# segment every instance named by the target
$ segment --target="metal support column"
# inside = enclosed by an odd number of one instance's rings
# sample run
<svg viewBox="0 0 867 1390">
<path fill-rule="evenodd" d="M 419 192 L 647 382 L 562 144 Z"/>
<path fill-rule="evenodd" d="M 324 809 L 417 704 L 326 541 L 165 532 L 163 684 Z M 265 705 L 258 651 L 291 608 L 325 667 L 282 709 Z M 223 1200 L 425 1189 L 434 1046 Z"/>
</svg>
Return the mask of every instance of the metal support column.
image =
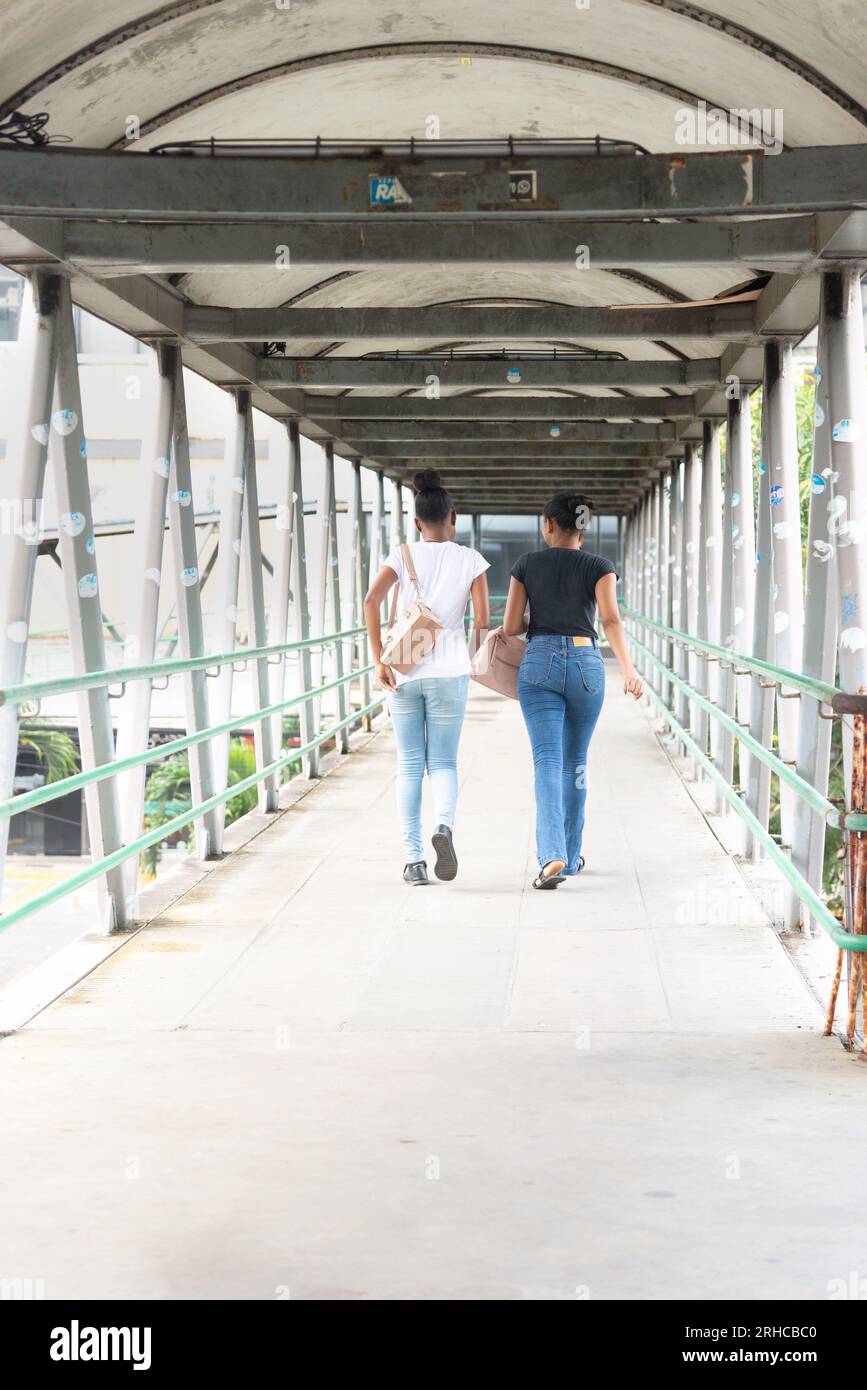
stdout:
<svg viewBox="0 0 867 1390">
<path fill-rule="evenodd" d="M 683 477 L 683 506 L 681 523 L 680 582 L 680 604 L 679 621 L 680 631 L 696 636 L 697 602 L 697 581 L 696 571 L 699 518 L 699 497 L 696 474 L 698 466 L 694 445 L 686 444 Z M 694 660 L 681 646 L 677 674 L 690 684 L 694 683 Z M 685 727 L 691 723 L 691 704 L 687 695 L 678 690 L 675 712 L 680 723 Z"/>
<path fill-rule="evenodd" d="M 636 603 L 637 609 L 642 616 L 647 616 L 646 604 L 647 546 L 647 496 L 643 493 L 639 506 L 636 522 L 636 586 L 637 590 Z M 636 665 L 645 680 L 649 680 L 648 662 L 644 656 L 640 655 Z M 646 642 L 647 631 L 642 628 L 639 635 L 642 642 Z"/>
<path fill-rule="evenodd" d="M 755 534 L 749 394 L 742 392 L 728 400 L 725 481 L 725 507 L 722 536 L 722 587 L 719 643 L 735 652 L 749 656 L 752 646 L 753 593 L 755 565 Z M 736 664 L 721 669 L 719 701 L 724 712 L 746 724 L 749 717 L 750 676 L 736 675 Z M 734 784 L 735 735 L 720 730 L 719 767 L 727 782 Z M 738 750 L 740 786 L 746 785 L 746 754 L 742 747 Z"/>
<path fill-rule="evenodd" d="M 829 535 L 829 497 L 831 493 L 831 425 L 828 392 L 828 317 L 823 306 L 818 335 L 813 451 L 808 528 L 805 588 L 805 613 L 802 672 L 828 684 L 835 684 L 837 627 L 836 576 L 831 560 L 833 549 Z M 803 697 L 799 724 L 796 768 L 799 775 L 826 796 L 829 778 L 832 722 L 821 716 L 819 702 Z M 801 798 L 797 799 L 793 823 L 792 856 L 794 865 L 815 891 L 822 893 L 826 825 L 824 817 L 814 812 Z M 787 895 L 786 925 L 792 929 L 800 922 L 809 933 L 810 917 L 794 892 Z"/>
<path fill-rule="evenodd" d="M 59 288 L 56 373 L 50 445 L 58 517 L 59 553 L 65 593 L 73 675 L 107 669 L 97 571 L 93 523 L 72 304 L 68 283 L 64 281 Z M 79 741 L 82 769 L 88 771 L 114 762 L 115 750 L 108 690 L 104 687 L 77 694 Z M 92 858 L 100 859 L 121 848 L 124 843 L 116 778 L 110 778 L 86 787 L 85 800 Z M 101 906 L 104 928 L 109 931 L 126 927 L 135 903 L 127 903 L 123 870 L 118 866 L 106 872 Z"/>
<path fill-rule="evenodd" d="M 21 684 L 25 675 L 27 646 L 38 545 L 55 370 L 60 278 L 38 270 L 27 284 L 21 314 L 16 373 L 6 463 L 6 511 L 0 536 L 0 610 L 2 614 L 0 686 Z M 12 795 L 17 758 L 19 715 L 18 705 L 0 705 L 0 798 Z M 9 818 L 0 819 L 0 887 L 8 842 Z"/>
<path fill-rule="evenodd" d="M 176 596 L 180 657 L 185 658 L 205 656 L 194 511 L 182 361 L 178 351 L 176 358 L 171 463 L 169 486 L 169 517 Z M 210 726 L 207 676 L 203 669 L 184 674 L 187 733 L 197 732 Z M 192 796 L 195 803 L 209 799 L 215 791 L 211 745 L 208 740 L 190 749 L 189 761 Z M 212 856 L 220 839 L 219 820 L 212 809 L 195 823 L 196 856 L 203 859 Z"/>
<path fill-rule="evenodd" d="M 767 403 L 768 419 L 766 460 L 771 508 L 774 584 L 773 612 L 775 665 L 797 672 L 802 658 L 804 615 L 801 522 L 793 361 L 790 343 L 768 342 L 765 347 L 764 395 Z M 791 767 L 796 763 L 800 696 L 795 692 L 782 687 L 777 700 L 777 726 L 780 758 Z M 791 847 L 796 794 L 784 785 L 781 789 L 781 826 L 783 843 Z"/>
<path fill-rule="evenodd" d="M 233 393 L 233 416 L 225 439 L 223 494 L 220 516 L 216 579 L 217 593 L 214 642 L 218 653 L 236 649 L 243 508 L 247 462 L 246 439 L 249 392 L 240 390 Z M 234 679 L 234 663 L 228 663 L 219 668 L 212 708 L 213 721 L 220 724 L 231 716 Z M 216 736 L 213 742 L 214 787 L 217 792 L 224 790 L 228 783 L 230 735 Z M 221 853 L 226 808 L 224 804 L 216 809 L 215 818 L 219 828 L 219 837 L 213 847 L 213 854 Z"/>
<path fill-rule="evenodd" d="M 132 595 L 123 656 L 127 664 L 152 664 L 156 653 L 164 543 L 178 349 L 173 344 L 160 344 L 152 351 L 151 396 L 145 416 L 140 461 L 143 484 L 133 541 L 134 553 Z M 152 683 L 149 678 L 130 683 L 120 704 L 116 755 L 121 759 L 144 751 L 149 741 Z M 122 822 L 125 842 L 141 834 L 147 767 L 141 766 L 122 773 L 119 780 Z M 135 894 L 139 862 L 137 856 L 124 865 L 128 896 Z"/>
<path fill-rule="evenodd" d="M 479 513 L 473 513 L 471 516 L 471 544 L 472 548 L 480 552 L 481 550 L 481 517 Z"/>
<path fill-rule="evenodd" d="M 343 629 L 343 616 L 341 598 L 339 552 L 337 521 L 334 454 L 332 444 L 328 443 L 325 447 L 325 465 L 327 500 L 327 532 L 323 539 L 327 544 L 328 565 L 325 571 L 327 588 L 326 615 L 330 607 L 331 631 L 337 632 Z M 342 677 L 347 669 L 351 669 L 351 643 L 338 642 L 333 644 L 333 674 L 335 679 Z M 341 684 L 336 690 L 337 722 L 342 722 L 350 712 L 348 684 Z M 336 736 L 336 746 L 339 753 L 350 752 L 349 729 L 344 726 Z"/>
<path fill-rule="evenodd" d="M 662 484 L 658 479 L 653 488 L 651 499 L 651 537 L 649 577 L 650 593 L 649 616 L 656 622 L 661 622 L 661 580 L 660 569 L 662 549 L 661 538 L 662 516 Z M 650 645 L 656 657 L 660 659 L 662 640 L 658 633 L 654 633 Z M 655 666 L 652 671 L 654 687 L 661 695 L 662 682 Z"/>
<path fill-rule="evenodd" d="M 682 515 L 682 465 L 676 461 L 672 466 L 669 477 L 668 518 L 667 585 L 664 621 L 668 627 L 674 629 L 679 627 L 680 554 Z M 675 644 L 669 639 L 664 646 L 665 665 L 674 672 L 678 659 Z M 675 699 L 673 683 L 669 682 L 666 699 L 670 708 L 674 709 Z"/>
<path fill-rule="evenodd" d="M 287 643 L 288 636 L 293 530 L 292 522 L 294 506 L 295 474 L 295 456 L 288 432 L 281 437 L 279 456 L 280 476 L 275 524 L 272 593 L 268 638 L 269 645 Z M 279 703 L 285 696 L 286 657 L 282 657 L 271 665 L 271 703 Z M 272 740 L 276 755 L 283 749 L 283 716 L 282 711 L 273 717 Z"/>
<path fill-rule="evenodd" d="M 841 688 L 848 693 L 854 693 L 867 683 L 867 546 L 863 542 L 867 510 L 867 409 L 865 402 L 863 306 L 859 268 L 823 274 L 823 310 L 827 333 L 827 357 L 832 493 L 829 529 L 835 541 L 839 587 L 839 659 Z"/>
<path fill-rule="evenodd" d="M 699 532 L 697 600 L 697 636 L 718 646 L 720 631 L 722 536 L 720 459 L 720 430 L 718 421 L 705 419 L 703 423 L 703 439 L 701 473 L 701 498 Z M 697 658 L 698 691 L 714 702 L 718 702 L 720 693 L 719 663 L 708 659 Z M 712 760 L 719 766 L 719 740 L 720 726 L 706 714 L 698 711 L 698 741 L 703 751 L 707 751 L 709 738 Z M 722 795 L 717 791 L 716 805 L 718 812 L 722 806 Z"/>
<path fill-rule="evenodd" d="M 293 421 L 288 428 L 295 484 L 292 522 L 293 534 L 291 553 L 291 585 L 293 596 L 293 641 L 304 643 L 310 636 L 309 595 L 307 575 L 307 559 L 305 535 L 303 478 L 300 434 L 298 424 Z M 312 697 L 300 706 L 299 720 L 301 745 L 306 745 L 315 737 L 316 727 L 315 701 Z M 299 655 L 298 676 L 299 685 L 298 694 L 312 693 L 313 685 L 311 653 L 309 647 L 303 647 Z M 303 769 L 305 777 L 312 779 L 319 776 L 319 753 L 317 749 L 303 755 Z"/>
<path fill-rule="evenodd" d="M 865 397 L 863 309 L 859 267 L 823 273 L 822 310 L 827 329 L 827 355 L 832 493 L 829 527 L 835 546 L 838 587 L 838 640 L 840 684 L 845 693 L 867 692 L 867 546 L 864 541 L 867 506 L 864 499 L 867 481 L 867 401 Z M 853 757 L 852 716 L 843 721 L 843 746 L 847 808 L 852 809 Z"/>
<path fill-rule="evenodd" d="M 394 544 L 399 545 L 405 543 L 406 537 L 404 489 L 401 483 L 395 480 L 393 484 L 393 521 L 392 525 Z"/>
<path fill-rule="evenodd" d="M 660 477 L 660 511 L 659 534 L 658 578 L 659 595 L 657 609 L 658 621 L 663 625 L 670 625 L 669 597 L 671 580 L 670 549 L 670 527 L 671 481 L 670 472 Z M 669 643 L 668 639 L 660 635 L 658 647 L 658 658 L 665 664 L 668 660 Z M 662 699 L 668 699 L 669 684 L 664 675 L 660 674 L 659 692 Z"/>
<path fill-rule="evenodd" d="M 243 530 L 242 552 L 245 564 L 245 585 L 248 613 L 248 643 L 257 648 L 267 645 L 267 622 L 265 610 L 263 567 L 254 432 L 250 394 L 244 391 L 245 443 L 245 458 L 242 524 Z M 270 716 L 256 722 L 254 726 L 254 740 L 257 771 L 274 761 L 273 725 Z M 269 663 L 266 656 L 256 659 L 253 687 L 258 709 L 266 708 L 270 699 Z M 273 773 L 258 783 L 258 803 L 261 813 L 275 812 L 278 808 L 277 775 Z"/>
<path fill-rule="evenodd" d="M 761 441 L 755 578 L 753 596 L 753 657 L 772 663 L 774 659 L 773 608 L 773 559 L 770 472 L 767 465 L 768 408 L 766 395 L 763 390 Z M 774 709 L 774 687 L 757 675 L 751 675 L 751 689 L 749 731 L 752 737 L 770 750 L 772 742 Z M 752 757 L 748 763 L 747 790 L 747 805 L 766 830 L 769 822 L 770 790 L 770 769 L 763 763 Z M 761 845 L 745 831 L 745 850 L 755 862 L 761 858 Z"/>
<path fill-rule="evenodd" d="M 363 507 L 363 492 L 360 460 L 352 463 L 353 475 L 350 521 L 351 547 L 351 597 L 350 610 L 352 627 L 364 626 L 363 604 L 369 581 L 369 552 L 366 520 Z M 366 637 L 362 634 L 355 642 L 356 661 L 359 669 L 368 664 Z M 366 673 L 360 677 L 360 704 L 363 709 L 370 703 L 371 697 L 370 673 Z M 370 715 L 364 717 L 364 726 L 366 730 L 370 728 Z"/>
</svg>

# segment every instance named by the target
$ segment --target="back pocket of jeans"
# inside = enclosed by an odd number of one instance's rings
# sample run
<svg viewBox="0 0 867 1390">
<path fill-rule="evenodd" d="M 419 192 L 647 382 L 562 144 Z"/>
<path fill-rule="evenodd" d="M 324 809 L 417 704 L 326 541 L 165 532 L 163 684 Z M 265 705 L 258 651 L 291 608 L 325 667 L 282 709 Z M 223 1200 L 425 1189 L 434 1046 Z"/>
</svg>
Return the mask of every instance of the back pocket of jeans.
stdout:
<svg viewBox="0 0 867 1390">
<path fill-rule="evenodd" d="M 519 674 L 520 681 L 533 685 L 545 686 L 549 683 L 551 669 L 555 653 L 550 650 L 539 650 L 534 652 L 531 644 L 522 659 Z"/>
<path fill-rule="evenodd" d="M 605 678 L 603 659 L 597 655 L 592 658 L 579 658 L 579 666 L 584 687 L 588 693 L 598 693 L 604 688 Z"/>
</svg>

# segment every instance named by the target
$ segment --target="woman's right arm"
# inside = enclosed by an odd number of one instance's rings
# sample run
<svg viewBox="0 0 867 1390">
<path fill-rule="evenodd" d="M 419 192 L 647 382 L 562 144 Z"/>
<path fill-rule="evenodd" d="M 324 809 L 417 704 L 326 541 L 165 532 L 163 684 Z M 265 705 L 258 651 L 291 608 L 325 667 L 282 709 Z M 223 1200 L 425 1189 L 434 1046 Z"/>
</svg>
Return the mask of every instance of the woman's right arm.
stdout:
<svg viewBox="0 0 867 1390">
<path fill-rule="evenodd" d="M 527 604 L 527 591 L 523 583 L 511 576 L 503 624 L 503 631 L 505 636 L 518 636 L 526 630 L 527 626 L 525 615 Z"/>
<path fill-rule="evenodd" d="M 382 605 L 391 589 L 398 579 L 397 573 L 388 566 L 384 566 L 371 585 L 365 597 L 363 608 L 372 659 L 375 665 L 376 678 L 382 687 L 389 690 L 396 690 L 396 683 L 393 671 L 381 662 L 382 641 L 381 620 Z"/>
<path fill-rule="evenodd" d="M 643 693 L 643 683 L 641 678 L 636 672 L 630 657 L 628 643 L 618 606 L 616 592 L 616 574 L 610 573 L 600 578 L 595 587 L 599 618 L 604 628 L 605 636 L 616 656 L 624 678 L 624 693 L 633 695 L 636 700 L 640 699 Z"/>
</svg>

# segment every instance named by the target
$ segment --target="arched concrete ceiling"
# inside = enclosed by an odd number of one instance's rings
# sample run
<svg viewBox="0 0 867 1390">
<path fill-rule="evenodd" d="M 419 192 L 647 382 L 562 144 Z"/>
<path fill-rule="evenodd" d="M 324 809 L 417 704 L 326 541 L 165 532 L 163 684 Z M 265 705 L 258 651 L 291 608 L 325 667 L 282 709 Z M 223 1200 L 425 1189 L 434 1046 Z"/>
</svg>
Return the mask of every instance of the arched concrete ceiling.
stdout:
<svg viewBox="0 0 867 1390">
<path fill-rule="evenodd" d="M 442 139 L 568 138 L 601 137 L 635 144 L 651 152 L 678 152 L 681 116 L 700 102 L 730 110 L 771 111 L 773 132 L 789 147 L 867 143 L 867 65 L 863 48 L 863 5 L 854 0 L 590 0 L 586 9 L 569 0 L 330 0 L 74 0 L 6 0 L 0 8 L 0 111 L 48 112 L 48 135 L 81 146 L 142 152 L 164 143 L 197 140 L 352 139 L 362 141 L 426 139 L 434 116 Z M 661 305 L 718 297 L 744 276 L 724 265 L 580 271 L 552 264 L 437 265 L 433 228 L 430 262 L 359 270 L 335 264 L 173 274 L 171 291 L 196 305 L 248 309 L 294 305 L 305 308 L 413 307 L 450 304 Z M 515 352 L 586 347 L 649 363 L 721 356 L 721 339 L 666 338 L 483 343 L 401 339 L 404 354 L 449 348 Z M 295 342 L 297 356 L 359 357 L 392 349 L 393 342 L 357 339 Z M 590 395 L 643 394 L 591 386 Z M 360 394 L 411 394 L 373 385 Z"/>
<path fill-rule="evenodd" d="M 289 0 L 287 7 L 261 0 L 191 0 L 166 6 L 129 3 L 94 5 L 91 0 L 8 0 L 4 7 L 6 70 L 0 100 L 26 91 L 25 109 L 48 109 L 52 127 L 80 145 L 110 145 L 123 139 L 128 115 L 136 115 L 145 130 L 179 107 L 188 114 L 158 128 L 158 138 L 191 138 L 226 121 L 255 123 L 231 134 L 264 137 L 273 122 L 279 134 L 299 135 L 295 121 L 312 121 L 311 133 L 345 136 L 374 101 L 387 134 L 423 134 L 428 111 L 402 101 L 420 79 L 419 105 L 440 99 L 445 133 L 464 133 L 460 107 L 475 104 L 473 135 L 505 136 L 549 111 L 543 90 L 556 79 L 564 102 L 581 71 L 566 64 L 602 65 L 622 75 L 607 85 L 573 88 L 577 100 L 597 97 L 602 104 L 579 113 L 594 116 L 590 129 L 560 126 L 553 134 L 608 134 L 601 122 L 634 86 L 651 119 L 659 98 L 652 84 L 668 90 L 672 114 L 680 93 L 726 107 L 779 107 L 785 111 L 788 144 L 844 143 L 864 138 L 856 108 L 864 102 L 864 69 L 858 5 L 845 0 L 689 5 L 667 0 L 610 0 L 581 9 L 565 0 L 436 0 L 400 7 L 392 0 L 361 4 L 353 0 Z M 492 91 L 504 74 L 494 54 L 498 48 L 527 59 L 510 72 L 509 110 L 504 113 Z M 406 44 L 446 45 L 440 76 L 433 76 L 429 55 L 376 57 Z M 221 90 L 262 86 L 258 99 L 220 97 Z M 388 85 L 383 86 L 368 63 L 389 62 Z M 490 53 L 473 55 L 473 45 L 486 45 Z M 196 102 L 213 109 L 198 118 Z M 285 80 L 271 77 L 289 63 Z M 670 135 L 658 148 L 672 148 Z"/>
</svg>

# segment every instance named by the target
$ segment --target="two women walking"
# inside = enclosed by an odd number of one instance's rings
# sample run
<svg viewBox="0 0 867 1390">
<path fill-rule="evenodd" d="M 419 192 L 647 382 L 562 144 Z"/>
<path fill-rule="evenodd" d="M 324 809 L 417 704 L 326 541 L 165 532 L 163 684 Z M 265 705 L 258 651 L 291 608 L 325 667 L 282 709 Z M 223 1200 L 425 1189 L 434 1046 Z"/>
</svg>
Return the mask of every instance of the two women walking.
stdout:
<svg viewBox="0 0 867 1390">
<path fill-rule="evenodd" d="M 472 599 L 474 649 L 489 628 L 488 563 L 478 551 L 455 544 L 456 512 L 438 473 L 430 468 L 414 477 L 417 541 L 392 551 L 366 596 L 365 613 L 372 655 L 393 723 L 398 757 L 398 806 L 406 857 L 403 878 L 412 885 L 429 882 L 421 826 L 422 782 L 427 770 L 434 803 L 434 873 L 441 879 L 454 879 L 458 865 L 453 832 L 457 795 L 457 753 L 470 679 L 470 662 L 464 619 L 468 598 Z M 549 890 L 581 871 L 588 747 L 604 700 L 605 673 L 595 626 L 597 611 L 622 672 L 625 692 L 639 699 L 644 690 L 631 662 L 616 597 L 616 571 L 609 560 L 582 550 L 589 509 L 582 497 L 559 493 L 544 507 L 543 532 L 546 549 L 522 555 L 513 566 L 502 631 L 509 637 L 528 634 L 518 678 L 518 694 L 531 745 L 535 776 L 537 873 L 532 886 Z M 382 604 L 397 584 L 397 610 L 403 613 L 420 597 L 442 626 L 404 675 L 383 661 Z"/>
</svg>

